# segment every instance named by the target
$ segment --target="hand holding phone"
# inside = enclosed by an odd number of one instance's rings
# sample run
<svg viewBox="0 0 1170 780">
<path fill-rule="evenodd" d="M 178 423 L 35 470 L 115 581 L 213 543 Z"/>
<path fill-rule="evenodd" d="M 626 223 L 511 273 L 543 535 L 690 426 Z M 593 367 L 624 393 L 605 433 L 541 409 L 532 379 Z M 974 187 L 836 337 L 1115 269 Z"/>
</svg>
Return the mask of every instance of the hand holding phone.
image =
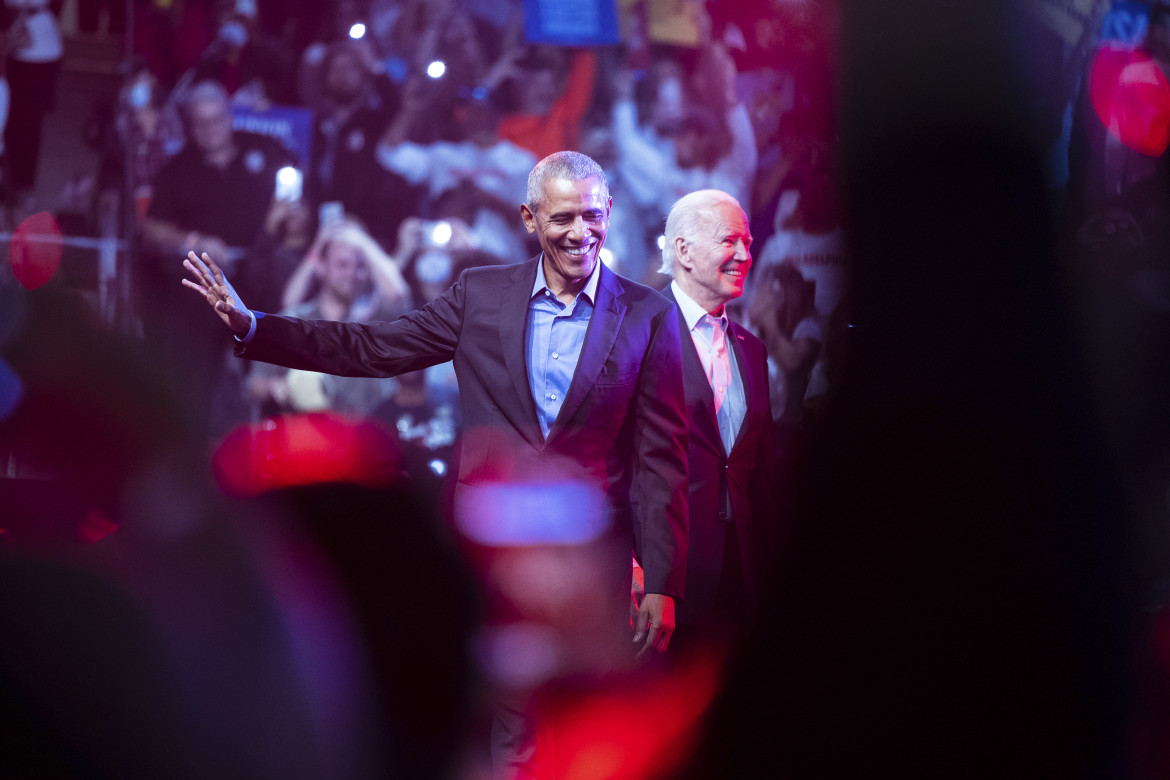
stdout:
<svg viewBox="0 0 1170 780">
<path fill-rule="evenodd" d="M 279 169 L 276 174 L 275 185 L 275 196 L 278 201 L 297 201 L 301 199 L 303 191 L 303 172 L 291 166 L 286 166 Z"/>
</svg>

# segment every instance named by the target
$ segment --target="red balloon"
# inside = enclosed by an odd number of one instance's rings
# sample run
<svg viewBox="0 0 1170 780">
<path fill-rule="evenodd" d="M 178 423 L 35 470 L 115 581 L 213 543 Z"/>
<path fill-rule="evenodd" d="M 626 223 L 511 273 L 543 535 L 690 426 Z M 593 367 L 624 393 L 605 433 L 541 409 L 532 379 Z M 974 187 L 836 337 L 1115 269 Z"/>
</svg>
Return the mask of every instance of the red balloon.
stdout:
<svg viewBox="0 0 1170 780">
<path fill-rule="evenodd" d="M 47 283 L 59 268 L 62 254 L 61 229 L 52 214 L 48 212 L 39 212 L 28 217 L 15 230 L 10 241 L 10 260 L 15 278 L 27 289 L 33 290 Z"/>
<path fill-rule="evenodd" d="M 1156 157 L 1161 156 L 1170 144 L 1170 83 L 1157 65 L 1148 54 L 1138 49 L 1104 47 L 1095 55 L 1090 75 L 1090 96 L 1094 109 L 1107 130 L 1127 147 L 1145 155 Z"/>
</svg>

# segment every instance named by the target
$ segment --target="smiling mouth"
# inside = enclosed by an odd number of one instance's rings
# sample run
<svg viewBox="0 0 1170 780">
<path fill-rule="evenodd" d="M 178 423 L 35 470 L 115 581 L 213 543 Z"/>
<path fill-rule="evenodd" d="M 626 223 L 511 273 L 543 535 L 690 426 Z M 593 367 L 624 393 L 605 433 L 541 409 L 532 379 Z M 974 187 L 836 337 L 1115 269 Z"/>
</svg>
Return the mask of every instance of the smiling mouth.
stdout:
<svg viewBox="0 0 1170 780">
<path fill-rule="evenodd" d="M 582 257 L 588 254 L 593 245 L 592 244 L 581 247 L 565 247 L 561 249 L 567 254 L 576 257 Z"/>
</svg>

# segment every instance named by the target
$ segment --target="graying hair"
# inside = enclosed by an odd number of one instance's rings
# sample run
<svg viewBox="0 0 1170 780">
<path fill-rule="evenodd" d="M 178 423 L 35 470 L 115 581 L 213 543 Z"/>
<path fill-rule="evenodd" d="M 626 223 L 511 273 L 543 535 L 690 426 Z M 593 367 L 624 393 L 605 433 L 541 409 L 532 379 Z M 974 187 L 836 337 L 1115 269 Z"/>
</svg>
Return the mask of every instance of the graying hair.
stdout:
<svg viewBox="0 0 1170 780">
<path fill-rule="evenodd" d="M 674 203 L 667 216 L 664 232 L 664 243 L 662 249 L 662 263 L 657 272 L 673 277 L 675 253 L 674 243 L 676 238 L 681 237 L 689 241 L 694 239 L 702 224 L 711 218 L 709 210 L 722 203 L 733 205 L 737 208 L 743 209 L 734 197 L 722 191 L 713 189 L 706 189 L 689 193 Z"/>
<path fill-rule="evenodd" d="M 182 105 L 184 116 L 188 115 L 190 109 L 194 104 L 213 102 L 228 106 L 230 102 L 229 97 L 225 89 L 219 82 L 205 80 L 197 83 L 183 94 Z"/>
<path fill-rule="evenodd" d="M 602 185 L 606 203 L 610 198 L 608 184 L 604 171 L 599 164 L 586 155 L 572 151 L 560 151 L 547 156 L 535 165 L 527 178 L 526 203 L 529 209 L 536 212 L 542 200 L 545 186 L 549 181 L 562 179 L 576 182 L 591 178 L 598 178 Z"/>
</svg>

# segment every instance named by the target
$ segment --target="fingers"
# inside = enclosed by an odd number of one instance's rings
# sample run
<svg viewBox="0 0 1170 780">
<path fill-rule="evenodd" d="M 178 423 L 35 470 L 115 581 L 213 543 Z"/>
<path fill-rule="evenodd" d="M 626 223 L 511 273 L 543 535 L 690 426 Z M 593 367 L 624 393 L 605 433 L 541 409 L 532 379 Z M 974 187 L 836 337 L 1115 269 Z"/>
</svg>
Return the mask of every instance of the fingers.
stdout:
<svg viewBox="0 0 1170 780">
<path fill-rule="evenodd" d="M 198 285 L 187 279 L 181 279 L 181 283 L 185 286 L 205 296 L 207 295 L 207 289 L 200 285 Z"/>
<path fill-rule="evenodd" d="M 636 659 L 641 659 L 647 655 L 653 650 L 657 653 L 661 653 L 665 651 L 668 645 L 672 631 L 661 626 L 650 623 L 646 628 L 646 636 L 636 654 Z M 637 643 L 639 636 L 635 634 L 635 643 Z"/>
<path fill-rule="evenodd" d="M 632 638 L 632 642 L 639 647 L 636 653 L 636 658 L 642 658 L 655 644 L 660 625 L 656 625 L 652 615 L 646 609 L 640 609 L 635 618 L 635 632 Z"/>
<path fill-rule="evenodd" d="M 202 259 L 210 270 L 212 277 L 217 284 L 224 284 L 224 278 L 222 270 L 215 263 L 207 252 L 202 252 Z"/>
<path fill-rule="evenodd" d="M 190 274 L 206 288 L 210 288 L 215 283 L 213 278 L 207 267 L 204 263 L 193 251 L 189 251 L 183 262 L 183 264 Z M 208 257 L 205 253 L 204 257 Z"/>
<path fill-rule="evenodd" d="M 640 660 L 652 651 L 663 653 L 668 646 L 675 627 L 674 610 L 674 602 L 670 597 L 657 594 L 647 594 L 643 599 L 641 607 L 635 621 L 635 633 L 633 639 L 634 644 L 639 646 L 635 657 Z"/>
<path fill-rule="evenodd" d="M 666 629 L 664 628 L 660 630 L 656 644 L 656 649 L 658 653 L 662 653 L 666 651 L 673 635 L 673 629 Z"/>
</svg>

